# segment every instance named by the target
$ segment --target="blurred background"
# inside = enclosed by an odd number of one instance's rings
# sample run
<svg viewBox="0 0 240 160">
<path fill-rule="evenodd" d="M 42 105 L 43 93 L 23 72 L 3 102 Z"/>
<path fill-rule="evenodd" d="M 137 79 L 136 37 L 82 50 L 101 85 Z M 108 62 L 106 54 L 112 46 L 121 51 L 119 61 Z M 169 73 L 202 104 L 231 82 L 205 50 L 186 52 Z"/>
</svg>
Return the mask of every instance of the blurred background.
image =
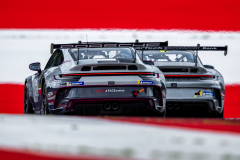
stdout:
<svg viewBox="0 0 240 160">
<path fill-rule="evenodd" d="M 25 158 L 47 158 L 44 151 L 51 151 L 51 157 L 67 159 L 70 153 L 73 159 L 106 159 L 110 158 L 159 159 L 239 159 L 240 141 L 239 142 L 240 122 L 234 118 L 240 118 L 240 101 L 239 97 L 240 85 L 240 23 L 239 0 L 204 0 L 200 1 L 184 0 L 170 0 L 166 1 L 156 0 L 141 1 L 131 0 L 114 1 L 110 0 L 90 0 L 86 1 L 76 0 L 65 1 L 61 0 L 48 0 L 36 1 L 24 0 L 20 1 L 14 0 L 2 1 L 0 3 L 0 114 L 0 136 L 0 146 L 4 146 L 0 150 L 0 156 L 10 157 L 8 153 Z M 123 117 L 110 118 L 102 117 L 83 118 L 79 117 L 49 117 L 41 118 L 37 116 L 18 116 L 14 114 L 23 114 L 24 82 L 25 78 L 33 74 L 28 68 L 29 63 L 40 62 L 43 69 L 50 56 L 50 43 L 75 43 L 79 41 L 92 41 L 110 41 L 131 42 L 137 39 L 141 42 L 156 41 L 169 41 L 169 45 L 175 46 L 180 45 L 196 46 L 199 42 L 201 46 L 221 46 L 228 45 L 228 55 L 224 56 L 223 52 L 200 52 L 199 56 L 204 64 L 212 65 L 223 75 L 226 85 L 224 118 L 228 120 L 188 119 L 168 119 L 154 118 L 147 121 L 143 116 L 138 119 Z M 30 150 L 33 157 L 28 157 L 30 152 L 24 153 L 21 149 Z M 82 136 L 82 140 L 73 141 L 77 137 L 76 133 Z M 178 126 L 189 130 L 177 130 Z M 59 157 L 55 155 L 63 152 L 67 152 Z M 186 146 L 187 151 L 177 145 Z M 97 139 L 96 135 L 100 136 L 102 140 Z M 196 130 L 200 129 L 201 136 Z M 72 138 L 66 134 L 73 134 Z M 58 134 L 57 138 L 51 134 Z M 11 147 L 15 147 L 14 154 Z M 152 143 L 148 142 L 150 136 Z M 95 130 L 88 128 L 92 126 Z M 170 127 L 169 130 L 163 127 Z M 115 132 L 108 132 L 115 129 Z M 211 148 L 215 148 L 214 153 Z"/>
</svg>

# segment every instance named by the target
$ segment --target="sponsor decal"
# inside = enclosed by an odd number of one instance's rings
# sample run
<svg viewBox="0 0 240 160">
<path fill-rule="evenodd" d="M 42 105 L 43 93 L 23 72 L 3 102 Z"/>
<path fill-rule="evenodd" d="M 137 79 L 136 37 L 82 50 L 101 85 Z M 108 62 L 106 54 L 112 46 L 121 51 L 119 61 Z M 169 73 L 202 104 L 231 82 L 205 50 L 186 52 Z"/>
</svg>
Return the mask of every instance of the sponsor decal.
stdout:
<svg viewBox="0 0 240 160">
<path fill-rule="evenodd" d="M 148 50 L 148 49 L 153 50 L 163 50 L 165 48 L 163 47 L 133 47 L 137 50 L 139 50 L 143 49 Z"/>
<path fill-rule="evenodd" d="M 154 82 L 152 81 L 144 81 L 138 80 L 138 84 L 147 84 L 154 85 Z"/>
<path fill-rule="evenodd" d="M 104 91 L 107 92 L 114 92 L 112 93 L 117 92 L 125 92 L 125 90 L 119 89 L 108 89 Z"/>
<path fill-rule="evenodd" d="M 71 62 L 71 60 L 66 60 L 68 61 L 63 61 L 63 63 Z"/>
<path fill-rule="evenodd" d="M 84 81 L 81 81 L 77 82 L 67 82 L 67 86 L 81 85 L 84 85 Z"/>
<path fill-rule="evenodd" d="M 199 47 L 191 47 L 187 46 L 189 47 L 183 47 L 185 46 L 181 47 L 177 46 L 176 47 L 172 46 L 168 46 L 168 49 L 175 50 L 198 50 L 201 48 Z"/>
<path fill-rule="evenodd" d="M 214 47 L 203 47 L 204 50 L 216 50 L 218 48 Z"/>
<path fill-rule="evenodd" d="M 159 51 L 162 52 L 167 52 L 169 51 L 161 50 Z"/>
<path fill-rule="evenodd" d="M 202 90 L 198 91 L 199 92 L 195 93 L 194 99 L 195 98 L 198 96 L 212 96 L 213 97 L 214 96 L 214 92 L 208 91 L 200 91 Z"/>
<path fill-rule="evenodd" d="M 105 90 L 103 89 L 97 89 L 96 93 L 98 94 L 100 92 L 105 92 Z"/>
<path fill-rule="evenodd" d="M 53 105 L 53 102 L 49 102 L 51 103 L 48 103 L 48 105 Z"/>
<path fill-rule="evenodd" d="M 97 92 L 97 94 L 101 92 L 101 93 L 103 92 L 107 93 L 105 92 L 114 93 L 118 93 L 125 92 L 125 90 L 119 89 L 97 89 L 96 94 Z"/>
</svg>

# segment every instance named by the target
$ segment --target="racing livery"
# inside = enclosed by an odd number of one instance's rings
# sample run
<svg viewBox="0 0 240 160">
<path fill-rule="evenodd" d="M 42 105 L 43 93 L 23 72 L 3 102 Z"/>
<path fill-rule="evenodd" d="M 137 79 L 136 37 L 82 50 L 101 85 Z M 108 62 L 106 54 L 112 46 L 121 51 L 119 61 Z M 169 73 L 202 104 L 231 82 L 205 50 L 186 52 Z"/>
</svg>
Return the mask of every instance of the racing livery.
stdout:
<svg viewBox="0 0 240 160">
<path fill-rule="evenodd" d="M 227 54 L 227 46 L 221 47 L 201 47 L 198 43 L 197 47 L 191 46 L 168 46 L 167 52 L 163 50 L 157 51 L 144 51 L 138 55 L 144 60 L 153 61 L 155 66 L 157 66 L 164 74 L 166 79 L 167 93 L 167 111 L 178 113 L 189 111 L 197 112 L 201 111 L 205 112 L 207 110 L 210 115 L 219 116 L 223 116 L 224 104 L 225 90 L 225 86 L 223 77 L 213 66 L 207 65 L 203 65 L 198 55 L 198 51 L 224 51 L 225 57 Z"/>
<path fill-rule="evenodd" d="M 82 115 L 101 114 L 133 114 L 144 113 L 150 111 L 154 111 L 161 114 L 165 111 L 166 95 L 166 89 L 165 78 L 162 72 L 155 66 L 150 65 L 143 62 L 136 53 L 137 50 L 153 50 L 165 49 L 169 42 L 156 42 L 140 43 L 137 41 L 133 43 L 97 42 L 79 42 L 75 44 L 51 44 L 51 57 L 43 70 L 41 70 L 40 63 L 36 62 L 29 65 L 30 69 L 38 72 L 33 75 L 25 78 L 24 113 L 49 114 L 78 114 Z"/>
</svg>

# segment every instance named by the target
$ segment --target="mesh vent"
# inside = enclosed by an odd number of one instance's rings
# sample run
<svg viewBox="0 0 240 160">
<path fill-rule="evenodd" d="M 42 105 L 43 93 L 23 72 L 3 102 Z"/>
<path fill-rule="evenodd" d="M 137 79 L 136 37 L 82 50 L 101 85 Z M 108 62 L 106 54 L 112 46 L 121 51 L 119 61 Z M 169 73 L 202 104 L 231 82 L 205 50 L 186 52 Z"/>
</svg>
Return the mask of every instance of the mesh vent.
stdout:
<svg viewBox="0 0 240 160">
<path fill-rule="evenodd" d="M 196 68 L 192 69 L 190 69 L 190 72 L 195 73 L 199 72 L 198 71 L 198 69 Z"/>
<path fill-rule="evenodd" d="M 90 71 L 91 69 L 91 67 L 89 66 L 83 66 L 81 70 L 82 71 Z"/>
<path fill-rule="evenodd" d="M 95 66 L 94 65 L 93 70 L 126 70 L 126 66 Z"/>
<path fill-rule="evenodd" d="M 188 72 L 188 69 L 186 68 L 158 68 L 163 72 Z"/>
<path fill-rule="evenodd" d="M 128 65 L 128 70 L 138 70 L 137 66 L 135 65 L 130 65 L 129 67 Z"/>
</svg>

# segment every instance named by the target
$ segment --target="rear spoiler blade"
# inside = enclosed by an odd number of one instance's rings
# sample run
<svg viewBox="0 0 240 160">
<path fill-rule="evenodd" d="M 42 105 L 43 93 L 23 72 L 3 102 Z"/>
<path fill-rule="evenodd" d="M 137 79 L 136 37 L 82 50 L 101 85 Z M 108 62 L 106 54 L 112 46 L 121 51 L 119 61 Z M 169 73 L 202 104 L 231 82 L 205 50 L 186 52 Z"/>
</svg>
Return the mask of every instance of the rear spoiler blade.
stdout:
<svg viewBox="0 0 240 160">
<path fill-rule="evenodd" d="M 224 51 L 224 55 L 226 56 L 228 51 L 228 47 L 227 45 L 225 46 L 200 46 L 202 47 L 198 46 L 168 46 L 167 49 L 169 51 L 177 51 L 175 50 L 182 51 L 190 50 L 199 51 Z"/>
<path fill-rule="evenodd" d="M 166 50 L 168 45 L 168 41 L 162 42 L 138 42 L 137 40 L 134 42 L 120 42 L 122 43 L 116 42 L 83 42 L 79 41 L 78 44 L 51 44 L 51 49 L 50 51 L 52 55 L 54 49 L 60 49 L 77 48 L 121 48 L 132 47 L 136 49 L 137 50 Z"/>
<path fill-rule="evenodd" d="M 78 44 L 56 44 L 52 43 L 51 46 L 50 52 L 53 53 L 54 49 L 58 49 L 77 48 L 121 48 L 132 47 L 136 50 L 159 50 L 168 51 L 166 50 L 172 51 L 177 50 L 184 51 L 188 50 L 201 51 L 224 51 L 224 55 L 226 56 L 227 54 L 228 48 L 227 44 L 226 46 L 200 46 L 200 44 L 199 44 L 196 46 L 168 46 L 168 41 L 162 42 L 140 42 L 137 40 L 136 39 L 135 43 L 129 42 L 120 42 L 122 43 L 116 42 L 83 42 L 79 41 Z"/>
</svg>

